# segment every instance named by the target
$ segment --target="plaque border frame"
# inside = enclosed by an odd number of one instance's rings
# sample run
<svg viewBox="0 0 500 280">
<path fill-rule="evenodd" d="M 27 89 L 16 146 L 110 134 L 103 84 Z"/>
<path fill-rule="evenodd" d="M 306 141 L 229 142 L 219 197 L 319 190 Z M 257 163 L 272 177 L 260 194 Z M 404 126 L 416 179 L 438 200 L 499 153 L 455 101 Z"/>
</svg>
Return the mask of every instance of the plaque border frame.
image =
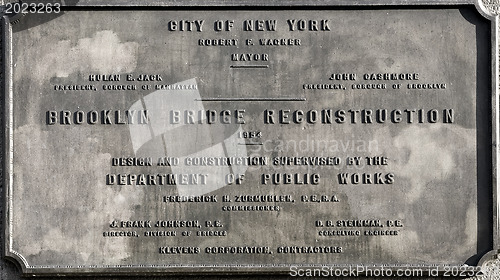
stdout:
<svg viewBox="0 0 500 280">
<path fill-rule="evenodd" d="M 134 265 L 46 266 L 30 265 L 22 255 L 12 249 L 13 235 L 11 231 L 14 218 L 12 211 L 13 175 L 14 171 L 13 160 L 14 132 L 13 119 L 13 69 L 12 46 L 12 23 L 17 17 L 10 18 L 4 13 L 5 2 L 15 2 L 7 0 L 0 0 L 2 17 L 1 32 L 3 63 L 2 68 L 3 76 L 2 85 L 4 105 L 3 121 L 4 129 L 3 185 L 4 201 L 3 257 L 15 263 L 24 276 L 56 276 L 70 275 L 115 276 L 196 275 L 289 275 L 291 266 L 307 268 L 320 268 L 324 266 L 336 268 L 347 268 L 347 265 L 324 264 L 216 265 Z M 305 7 L 310 8 L 318 7 L 341 8 L 362 8 L 366 9 L 386 7 L 390 8 L 401 7 L 410 8 L 416 6 L 434 8 L 438 6 L 474 6 L 479 13 L 490 22 L 491 38 L 491 119 L 492 191 L 492 245 L 494 249 L 483 256 L 474 270 L 479 272 L 482 266 L 490 261 L 500 259 L 500 201 L 498 197 L 500 189 L 499 180 L 500 170 L 498 164 L 500 157 L 500 137 L 499 56 L 498 35 L 499 15 L 490 13 L 481 0 L 375 0 L 307 0 L 296 1 L 290 0 L 271 1 L 267 0 L 209 0 L 203 1 L 154 0 L 150 1 L 146 0 L 79 0 L 76 5 L 66 4 L 64 0 L 53 0 L 47 2 L 60 3 L 62 7 L 87 9 L 140 8 L 168 7 L 173 9 L 194 7 L 198 9 L 215 9 L 223 7 L 247 9 L 252 7 L 281 8 L 285 9 Z M 425 272 L 437 267 L 433 266 L 390 265 L 383 268 L 389 270 L 420 268 Z M 443 266 L 438 266 L 439 274 L 444 273 Z M 375 269 L 381 267 L 371 265 L 365 267 Z M 40 1 L 27 0 L 27 3 Z"/>
</svg>

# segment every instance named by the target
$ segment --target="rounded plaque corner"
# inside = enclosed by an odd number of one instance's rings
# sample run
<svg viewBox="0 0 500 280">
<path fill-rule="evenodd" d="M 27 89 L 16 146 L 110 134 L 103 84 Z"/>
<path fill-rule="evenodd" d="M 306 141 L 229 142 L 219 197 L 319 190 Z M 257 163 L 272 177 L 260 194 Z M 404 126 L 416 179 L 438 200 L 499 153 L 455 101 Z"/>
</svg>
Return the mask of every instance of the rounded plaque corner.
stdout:
<svg viewBox="0 0 500 280">
<path fill-rule="evenodd" d="M 498 250 L 494 250 L 490 251 L 483 256 L 480 260 L 477 265 L 480 269 L 480 274 L 487 279 L 498 279 L 500 276 L 500 250 L 496 249 Z"/>
<path fill-rule="evenodd" d="M 29 266 L 27 260 L 20 254 L 16 252 L 11 251 L 7 251 L 4 256 L 4 259 L 14 264 L 18 270 L 22 272 L 24 274 L 26 274 L 28 271 Z"/>
<path fill-rule="evenodd" d="M 500 250 L 496 249 L 498 250 L 492 250 L 483 255 L 479 261 L 478 262 L 477 266 L 480 267 L 487 265 L 491 262 L 496 261 L 500 261 Z"/>
<path fill-rule="evenodd" d="M 476 0 L 475 3 L 476 8 L 480 14 L 484 17 L 488 19 L 492 19 L 500 14 L 500 1 L 496 0 Z"/>
</svg>

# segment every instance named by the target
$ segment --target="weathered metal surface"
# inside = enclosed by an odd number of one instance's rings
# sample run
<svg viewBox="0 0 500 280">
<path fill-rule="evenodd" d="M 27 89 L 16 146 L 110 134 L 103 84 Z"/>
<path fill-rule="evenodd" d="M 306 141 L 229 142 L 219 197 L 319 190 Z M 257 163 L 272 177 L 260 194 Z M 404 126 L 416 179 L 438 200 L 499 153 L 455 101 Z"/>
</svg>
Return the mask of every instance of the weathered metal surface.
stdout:
<svg viewBox="0 0 500 280">
<path fill-rule="evenodd" d="M 240 7 L 187 10 L 129 8 L 124 10 L 94 8 L 61 10 L 65 13 L 31 14 L 17 18 L 15 24 L 6 23 L 7 52 L 6 123 L 6 156 L 7 208 L 6 255 L 17 260 L 27 275 L 67 273 L 144 274 L 169 273 L 249 272 L 296 273 L 300 268 L 368 265 L 396 271 L 399 267 L 420 266 L 427 271 L 465 264 L 476 265 L 481 257 L 496 247 L 496 150 L 490 144 L 496 142 L 496 77 L 495 18 L 486 19 L 472 6 L 388 7 L 384 9 L 336 7 L 328 8 L 273 8 L 266 11 Z M 91 5 L 83 0 L 73 5 Z"/>
</svg>

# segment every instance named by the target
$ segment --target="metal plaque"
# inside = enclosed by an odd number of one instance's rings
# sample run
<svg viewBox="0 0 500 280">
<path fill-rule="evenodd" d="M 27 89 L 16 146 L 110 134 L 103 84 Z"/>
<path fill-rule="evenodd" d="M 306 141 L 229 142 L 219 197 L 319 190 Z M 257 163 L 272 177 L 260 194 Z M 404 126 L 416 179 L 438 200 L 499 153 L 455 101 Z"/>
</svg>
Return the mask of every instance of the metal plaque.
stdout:
<svg viewBox="0 0 500 280">
<path fill-rule="evenodd" d="M 362 1 L 255 3 L 213 2 L 214 6 L 189 7 L 177 1 L 128 1 L 116 6 L 104 1 L 10 2 L 4 6 L 5 150 L 5 255 L 18 263 L 26 275 L 70 274 L 279 273 L 302 276 L 308 273 L 337 276 L 351 269 L 366 276 L 375 271 L 393 273 L 414 268 L 427 275 L 461 272 L 460 276 L 471 276 L 498 250 L 497 193 L 498 88 L 496 29 L 498 19 L 480 4 L 469 1 L 432 1 L 381 1 L 375 5 Z"/>
</svg>

